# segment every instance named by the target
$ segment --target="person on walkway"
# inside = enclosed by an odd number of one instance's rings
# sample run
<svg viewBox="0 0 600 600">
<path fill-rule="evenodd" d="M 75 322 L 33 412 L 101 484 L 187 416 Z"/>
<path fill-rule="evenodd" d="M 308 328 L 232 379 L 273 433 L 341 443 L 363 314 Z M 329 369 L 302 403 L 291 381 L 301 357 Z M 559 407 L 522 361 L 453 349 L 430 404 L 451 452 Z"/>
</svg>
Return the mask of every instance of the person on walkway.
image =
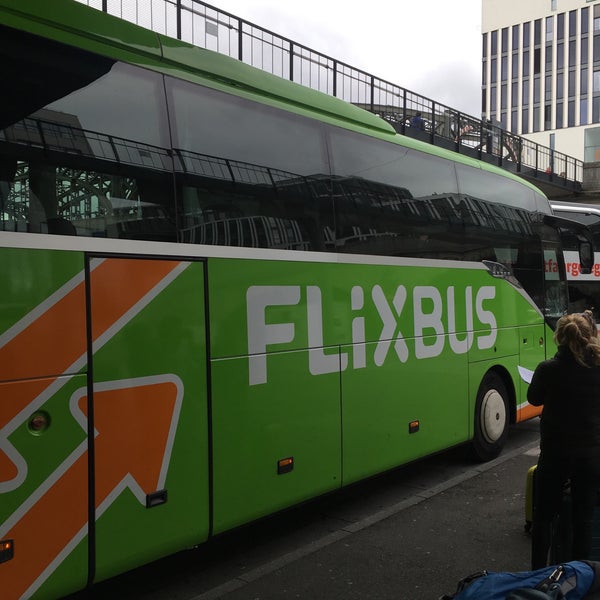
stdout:
<svg viewBox="0 0 600 600">
<path fill-rule="evenodd" d="M 547 565 L 552 533 L 552 521 L 561 508 L 565 483 L 570 482 L 572 515 L 572 555 L 564 560 L 588 559 L 591 551 L 592 520 L 600 482 L 600 342 L 596 323 L 590 310 L 584 312 L 567 315 L 559 319 L 554 337 L 559 350 L 552 359 L 541 362 L 534 371 L 527 395 L 530 404 L 543 407 L 540 428 L 540 454 L 534 480 L 534 508 L 532 528 L 532 570 Z"/>
<path fill-rule="evenodd" d="M 419 129 L 424 130 L 425 128 L 425 123 L 423 118 L 422 117 L 422 113 L 418 111 L 415 114 L 411 119 L 410 122 L 410 127 Z"/>
</svg>

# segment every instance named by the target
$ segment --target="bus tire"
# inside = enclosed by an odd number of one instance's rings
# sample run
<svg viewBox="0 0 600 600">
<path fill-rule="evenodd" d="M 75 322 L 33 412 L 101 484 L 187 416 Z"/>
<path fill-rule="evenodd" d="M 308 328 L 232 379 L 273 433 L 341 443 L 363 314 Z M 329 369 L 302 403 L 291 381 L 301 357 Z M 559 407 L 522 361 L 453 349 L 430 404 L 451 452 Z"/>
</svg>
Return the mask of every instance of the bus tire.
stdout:
<svg viewBox="0 0 600 600">
<path fill-rule="evenodd" d="M 499 375 L 493 372 L 488 372 L 484 377 L 478 389 L 475 411 L 474 434 L 472 445 L 472 451 L 476 459 L 483 462 L 493 459 L 499 455 L 505 443 L 508 434 L 509 416 L 509 397 L 505 383 Z"/>
</svg>

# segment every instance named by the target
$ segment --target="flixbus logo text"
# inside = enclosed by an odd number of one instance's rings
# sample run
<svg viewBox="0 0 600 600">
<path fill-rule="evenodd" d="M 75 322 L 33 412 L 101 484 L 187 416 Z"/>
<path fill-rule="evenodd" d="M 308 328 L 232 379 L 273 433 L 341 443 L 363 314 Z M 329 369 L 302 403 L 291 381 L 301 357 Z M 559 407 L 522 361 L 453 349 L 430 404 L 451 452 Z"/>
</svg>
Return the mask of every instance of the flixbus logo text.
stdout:
<svg viewBox="0 0 600 600">
<path fill-rule="evenodd" d="M 389 355 L 395 355 L 402 364 L 410 359 L 410 354 L 404 332 L 400 330 L 399 320 L 403 315 L 408 295 L 412 293 L 414 336 L 414 356 L 417 360 L 437 357 L 444 351 L 446 340 L 452 352 L 462 354 L 468 352 L 476 341 L 477 349 L 493 348 L 497 334 L 495 314 L 484 305 L 495 297 L 496 289 L 492 286 L 483 286 L 475 290 L 469 285 L 461 291 L 450 285 L 444 292 L 433 286 L 416 286 L 410 290 L 402 285 L 397 287 L 393 297 L 387 297 L 379 284 L 366 291 L 362 286 L 354 286 L 351 290 L 349 301 L 353 316 L 351 323 L 351 337 L 353 345 L 351 362 L 347 352 L 328 354 L 323 350 L 323 309 L 321 288 L 314 286 L 305 286 L 307 331 L 308 335 L 308 367 L 311 374 L 316 375 L 342 371 L 348 368 L 358 369 L 367 367 L 365 327 L 366 318 L 362 313 L 365 307 L 365 295 L 369 294 L 381 325 L 373 357 L 374 365 L 381 366 Z M 268 380 L 267 362 L 268 358 L 267 349 L 280 344 L 288 344 L 294 340 L 296 332 L 294 322 L 271 323 L 266 321 L 268 307 L 299 305 L 303 286 L 284 285 L 280 286 L 251 286 L 247 291 L 247 323 L 250 385 L 265 384 Z M 459 335 L 456 331 L 457 314 L 456 308 L 457 294 L 464 294 L 464 329 Z M 478 319 L 476 336 L 474 330 L 474 318 Z"/>
</svg>

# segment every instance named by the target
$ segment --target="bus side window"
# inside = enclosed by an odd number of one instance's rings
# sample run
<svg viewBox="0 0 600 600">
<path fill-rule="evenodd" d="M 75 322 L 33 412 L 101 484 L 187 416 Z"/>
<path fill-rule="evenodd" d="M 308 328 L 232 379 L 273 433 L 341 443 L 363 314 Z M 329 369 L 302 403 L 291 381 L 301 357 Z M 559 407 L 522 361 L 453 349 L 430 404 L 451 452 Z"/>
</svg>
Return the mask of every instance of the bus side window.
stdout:
<svg viewBox="0 0 600 600">
<path fill-rule="evenodd" d="M 26 231 L 26 221 L 18 210 L 18 206 L 15 200 L 15 187 L 18 164 L 17 160 L 6 158 L 0 158 L 0 230 L 17 231 Z"/>
<path fill-rule="evenodd" d="M 537 306 L 541 307 L 545 305 L 544 296 L 544 263 L 538 238 L 533 239 L 524 241 L 518 246 L 517 257 L 517 261 L 513 266 L 513 272 L 515 276 L 524 289 L 535 302 Z"/>
</svg>

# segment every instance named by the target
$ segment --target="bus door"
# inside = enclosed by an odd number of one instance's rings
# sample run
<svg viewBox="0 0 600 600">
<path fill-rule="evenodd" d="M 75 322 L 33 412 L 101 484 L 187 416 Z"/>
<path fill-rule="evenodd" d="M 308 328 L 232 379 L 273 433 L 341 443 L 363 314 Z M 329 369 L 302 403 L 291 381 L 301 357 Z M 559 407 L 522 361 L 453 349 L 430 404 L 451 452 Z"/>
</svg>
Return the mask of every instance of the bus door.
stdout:
<svg viewBox="0 0 600 600">
<path fill-rule="evenodd" d="M 95 582 L 208 539 L 209 528 L 208 473 L 207 381 L 204 288 L 204 263 L 184 261 L 94 257 L 90 261 L 90 324 L 92 344 L 92 403 L 88 399 L 88 389 L 82 388 L 75 400 L 83 418 L 93 422 L 93 466 L 92 491 L 96 521 L 90 535 L 95 555 Z"/>
</svg>

